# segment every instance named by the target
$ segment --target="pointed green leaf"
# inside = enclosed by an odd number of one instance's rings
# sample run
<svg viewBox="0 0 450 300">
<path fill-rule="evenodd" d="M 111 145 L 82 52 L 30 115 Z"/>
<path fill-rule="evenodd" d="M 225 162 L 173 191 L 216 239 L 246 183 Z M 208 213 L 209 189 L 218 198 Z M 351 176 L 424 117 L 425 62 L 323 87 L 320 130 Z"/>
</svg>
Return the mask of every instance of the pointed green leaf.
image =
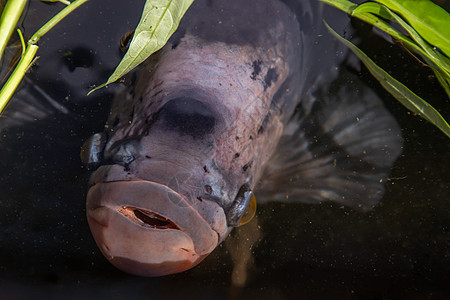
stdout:
<svg viewBox="0 0 450 300">
<path fill-rule="evenodd" d="M 432 48 L 432 46 L 421 37 L 418 32 L 394 12 L 384 5 L 372 2 L 368 2 L 358 6 L 351 15 L 359 17 L 363 16 L 366 14 L 372 14 L 374 18 L 379 16 L 385 19 L 396 21 L 400 25 L 408 32 L 410 39 L 394 29 L 388 24 L 381 20 L 377 23 L 373 23 L 373 24 L 393 37 L 408 46 L 425 60 L 430 63 L 430 67 L 434 69 L 438 68 L 442 70 L 447 77 L 450 75 L 449 59 L 436 50 Z"/>
<path fill-rule="evenodd" d="M 409 0 L 376 0 L 385 5 L 390 9 L 399 14 L 428 42 L 438 48 L 450 58 L 450 14 L 446 12 L 443 8 L 435 4 L 429 0 L 417 0 L 413 1 Z"/>
<path fill-rule="evenodd" d="M 402 42 L 408 47 L 413 50 L 417 53 L 422 56 L 427 55 L 424 51 L 410 39 L 400 32 L 393 27 L 382 19 L 380 17 L 387 19 L 391 19 L 391 17 L 384 6 L 380 4 L 372 2 L 367 2 L 360 5 L 353 4 L 352 2 L 345 0 L 333 1 L 335 0 L 319 0 L 333 6 L 344 11 L 353 17 L 359 18 L 361 20 L 376 27 L 390 35 L 395 39 Z"/>
<path fill-rule="evenodd" d="M 176 30 L 182 17 L 194 0 L 147 0 L 143 12 L 141 19 L 136 29 L 128 50 L 120 63 L 114 72 L 109 78 L 106 83 L 99 86 L 89 92 L 90 93 L 111 83 L 122 77 L 148 58 L 152 54 L 163 47 L 171 36 Z"/>
<path fill-rule="evenodd" d="M 322 2 L 327 3 L 327 4 L 335 7 L 347 13 L 347 14 L 351 14 L 352 12 L 358 5 L 350 1 L 346 0 L 319 0 Z"/>
<path fill-rule="evenodd" d="M 378 3 L 372 2 L 367 2 L 360 5 L 353 10 L 352 15 L 356 15 L 366 13 L 371 13 L 385 19 L 390 20 L 392 16 L 388 13 L 387 13 L 383 6 Z"/>
<path fill-rule="evenodd" d="M 393 78 L 386 72 L 378 66 L 357 47 L 353 44 L 339 35 L 325 22 L 325 24 L 332 34 L 353 51 L 362 61 L 370 72 L 380 83 L 384 88 L 388 91 L 401 103 L 411 111 L 420 115 L 437 127 L 449 137 L 450 137 L 450 126 L 442 116 L 434 108 L 421 98 L 414 93 L 401 83 Z"/>
<path fill-rule="evenodd" d="M 395 20 L 398 23 L 408 32 L 411 37 L 424 51 L 429 59 L 437 66 L 441 69 L 450 77 L 450 67 L 448 63 L 449 59 L 443 56 L 437 51 L 436 51 L 417 33 L 418 32 L 399 17 L 399 16 L 387 9 L 387 10 Z"/>
</svg>

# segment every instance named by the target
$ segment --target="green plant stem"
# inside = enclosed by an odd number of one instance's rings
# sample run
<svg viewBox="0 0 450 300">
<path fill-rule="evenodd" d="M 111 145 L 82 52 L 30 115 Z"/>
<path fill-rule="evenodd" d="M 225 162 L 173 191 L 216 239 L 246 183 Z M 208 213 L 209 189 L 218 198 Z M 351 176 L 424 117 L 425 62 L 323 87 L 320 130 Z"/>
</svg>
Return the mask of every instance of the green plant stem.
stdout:
<svg viewBox="0 0 450 300">
<path fill-rule="evenodd" d="M 37 45 L 29 45 L 26 49 L 20 60 L 18 64 L 12 73 L 3 87 L 0 92 L 0 112 L 2 111 L 12 96 L 17 87 L 23 78 L 28 68 L 29 68 L 35 57 L 38 47 Z"/>
<path fill-rule="evenodd" d="M 76 0 L 69 5 L 67 6 L 40 28 L 30 39 L 28 43 L 35 44 L 37 43 L 39 39 L 43 36 L 49 31 L 58 23 L 69 14 L 74 10 L 89 0 Z"/>
<path fill-rule="evenodd" d="M 49 2 L 59 2 L 66 5 L 70 5 L 71 4 L 70 1 L 66 0 L 42 0 L 40 1 Z"/>
<path fill-rule="evenodd" d="M 1 15 L 0 22 L 0 61 L 2 57 L 7 44 L 21 16 L 27 0 L 8 0 L 5 6 Z"/>
<path fill-rule="evenodd" d="M 38 49 L 37 43 L 41 37 L 45 35 L 49 31 L 59 22 L 70 13 L 88 0 L 76 0 L 68 6 L 63 9 L 55 16 L 45 24 L 28 40 L 27 46 L 21 57 L 18 64 L 9 78 L 5 84 L 0 91 L 0 114 L 6 105 L 25 75 L 26 72 L 34 60 L 36 53 Z"/>
</svg>

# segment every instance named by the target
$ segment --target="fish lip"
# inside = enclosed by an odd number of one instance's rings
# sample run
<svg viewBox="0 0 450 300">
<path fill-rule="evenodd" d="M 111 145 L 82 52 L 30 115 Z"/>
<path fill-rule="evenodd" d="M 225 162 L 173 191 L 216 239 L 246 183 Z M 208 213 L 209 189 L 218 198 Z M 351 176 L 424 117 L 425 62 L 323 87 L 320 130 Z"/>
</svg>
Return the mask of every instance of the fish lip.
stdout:
<svg viewBox="0 0 450 300">
<path fill-rule="evenodd" d="M 99 248 L 105 257 L 115 266 L 121 270 L 128 273 L 140 276 L 162 276 L 182 272 L 193 267 L 202 261 L 209 253 L 205 253 L 201 255 L 196 250 L 192 238 L 186 233 L 180 230 L 175 230 L 171 229 L 163 230 L 142 227 L 138 225 L 127 218 L 106 206 L 97 206 L 96 213 L 108 214 L 111 219 L 109 224 L 99 222 L 97 218 L 93 218 L 88 215 L 88 220 L 92 233 Z M 168 243 L 162 243 L 159 237 L 163 233 L 167 239 L 169 233 L 169 239 Z M 156 244 L 157 251 L 153 251 L 148 247 Z M 122 233 L 122 229 L 127 229 L 128 232 Z"/>
<path fill-rule="evenodd" d="M 136 220 L 137 217 L 131 216 L 130 211 L 135 210 L 139 211 L 145 214 L 155 214 L 156 218 L 160 218 L 165 219 L 172 223 L 174 223 L 168 216 L 162 215 L 154 210 L 148 208 L 140 205 L 130 205 L 125 203 L 121 205 L 114 207 L 113 209 L 125 217 L 129 219 L 134 223 L 138 224 L 145 227 L 142 223 Z M 132 180 L 112 180 L 100 182 L 93 183 L 89 188 L 89 190 L 102 185 L 122 183 L 126 184 L 132 182 L 140 183 L 138 182 L 146 183 L 163 188 L 169 193 L 173 193 L 181 198 L 185 207 L 192 207 L 184 198 L 184 197 L 166 185 L 161 184 L 153 181 L 148 180 L 136 179 Z M 89 193 L 88 191 L 87 207 L 87 211 L 94 211 L 98 209 L 105 209 L 107 208 L 112 209 L 112 205 L 105 203 L 103 198 L 94 198 L 95 202 L 89 201 Z M 180 227 L 176 229 L 181 230 Z"/>
<path fill-rule="evenodd" d="M 123 206 L 113 209 L 121 214 L 132 222 L 136 224 L 145 228 L 152 229 L 168 229 L 181 230 L 175 223 L 167 217 L 161 215 L 154 211 L 145 208 L 127 205 L 123 205 Z M 93 206 L 88 204 L 88 216 L 90 211 L 94 211 L 98 209 L 106 209 L 107 205 L 98 204 Z M 118 182 L 127 182 L 127 180 L 112 180 L 93 184 L 89 189 L 99 184 L 113 183 Z M 156 224 L 152 227 L 148 218 L 155 220 L 154 224 L 158 221 L 167 222 L 167 224 Z M 99 221 L 95 216 L 92 220 L 103 226 L 107 226 L 106 224 Z M 146 180 L 142 180 L 144 181 L 157 184 L 158 183 Z"/>
<path fill-rule="evenodd" d="M 142 276 L 160 276 L 182 272 L 193 267 L 199 263 L 211 252 L 215 249 L 219 242 L 219 236 L 216 231 L 183 196 L 164 185 L 144 180 L 133 180 L 129 181 L 115 181 L 98 183 L 89 189 L 87 197 L 87 216 L 91 231 L 97 244 L 104 255 L 113 265 L 126 272 Z M 154 221 L 159 226 L 152 226 Z M 146 223 L 146 217 L 150 218 Z"/>
<path fill-rule="evenodd" d="M 136 226 L 143 228 L 149 231 L 162 230 L 169 231 L 173 230 L 180 231 L 187 235 L 194 240 L 194 244 L 199 244 L 195 237 L 204 234 L 208 234 L 210 242 L 213 234 L 215 242 L 211 242 L 207 245 L 200 244 L 199 249 L 196 250 L 200 256 L 204 253 L 209 253 L 220 243 L 220 234 L 213 228 L 207 222 L 186 200 L 186 198 L 167 186 L 153 181 L 138 179 L 133 180 L 118 180 L 98 182 L 91 186 L 88 192 L 86 205 L 87 211 L 87 216 L 90 222 L 93 221 L 105 227 L 109 227 L 107 221 L 101 218 L 108 209 L 125 218 Z M 110 188 L 113 192 L 118 191 L 117 195 L 125 192 L 119 188 L 121 186 L 133 191 L 133 186 L 142 189 L 148 190 L 154 188 L 161 192 L 174 196 L 179 203 L 173 203 L 173 201 L 165 201 L 163 207 L 157 207 L 156 202 L 146 202 L 147 205 L 142 205 L 129 200 L 119 202 L 115 201 L 121 196 L 111 196 Z M 167 220 L 172 224 L 174 224 L 173 228 L 167 228 L 161 229 L 143 225 L 133 217 L 127 217 L 124 213 L 124 206 L 128 214 L 130 209 L 134 209 L 155 214 Z M 100 197 L 93 195 L 100 190 L 100 194 L 103 193 L 102 189 L 106 191 L 107 197 Z M 172 214 L 178 209 L 182 209 L 184 214 L 180 217 Z M 189 215 L 193 222 L 187 221 Z"/>
<path fill-rule="evenodd" d="M 87 214 L 92 220 L 105 227 L 109 226 L 105 222 L 101 222 L 95 215 L 94 211 L 109 209 L 117 212 L 127 219 L 133 223 L 149 230 L 171 229 L 184 231 L 178 227 L 178 225 L 169 218 L 158 213 L 154 210 L 140 206 L 129 205 L 125 204 L 120 206 L 115 207 L 102 203 L 103 198 L 94 198 L 98 201 L 87 201 Z M 164 219 L 168 221 L 172 228 L 163 228 L 160 226 L 149 226 L 149 224 L 145 223 L 141 218 L 137 217 L 135 211 L 140 212 L 145 215 L 153 215 L 157 217 L 154 219 Z M 121 183 L 126 183 L 131 181 L 129 180 L 112 180 L 108 181 L 98 182 L 89 187 L 89 190 L 97 186 L 108 184 Z M 164 186 L 168 190 L 174 193 L 178 193 L 173 190 L 169 187 L 158 183 L 153 181 L 145 180 L 131 180 L 137 182 L 141 181 L 160 186 Z"/>
</svg>

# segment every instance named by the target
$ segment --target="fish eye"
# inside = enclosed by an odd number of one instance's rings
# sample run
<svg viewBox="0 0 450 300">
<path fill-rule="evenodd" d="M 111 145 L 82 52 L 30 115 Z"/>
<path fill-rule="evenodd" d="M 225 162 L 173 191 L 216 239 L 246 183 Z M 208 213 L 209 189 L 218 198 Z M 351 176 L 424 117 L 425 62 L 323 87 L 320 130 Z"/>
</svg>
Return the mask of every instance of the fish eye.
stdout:
<svg viewBox="0 0 450 300">
<path fill-rule="evenodd" d="M 250 202 L 245 211 L 243 216 L 240 221 L 239 226 L 240 226 L 244 225 L 248 223 L 252 220 L 256 213 L 257 203 L 256 204 L 256 199 L 253 193 L 252 193 Z"/>
<path fill-rule="evenodd" d="M 242 186 L 239 191 L 234 202 L 227 212 L 227 220 L 228 226 L 233 227 L 238 227 L 248 223 L 254 217 L 256 210 L 256 199 L 253 193 L 250 188 L 248 183 Z"/>
</svg>

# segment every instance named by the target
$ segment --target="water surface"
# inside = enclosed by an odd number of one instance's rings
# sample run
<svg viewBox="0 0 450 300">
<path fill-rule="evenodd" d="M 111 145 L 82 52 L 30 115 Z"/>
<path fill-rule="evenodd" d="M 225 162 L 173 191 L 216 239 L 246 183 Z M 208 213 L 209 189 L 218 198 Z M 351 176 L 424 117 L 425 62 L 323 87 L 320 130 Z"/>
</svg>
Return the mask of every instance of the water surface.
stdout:
<svg viewBox="0 0 450 300">
<path fill-rule="evenodd" d="M 54 29 L 40 43 L 40 59 L 30 75 L 33 80 L 74 113 L 69 115 L 57 114 L 43 121 L 2 131 L 0 153 L 0 293 L 1 299 L 62 297 L 76 299 L 83 296 L 109 298 L 137 296 L 146 298 L 159 297 L 210 298 L 251 297 L 279 299 L 286 298 L 349 298 L 376 299 L 380 298 L 443 299 L 450 297 L 449 206 L 449 140 L 430 124 L 411 114 L 383 91 L 364 69 L 359 73 L 361 78 L 378 92 L 401 125 L 405 150 L 394 166 L 381 204 L 369 213 L 361 213 L 329 203 L 318 205 L 272 203 L 258 208 L 256 223 L 238 229 L 199 266 L 185 273 L 159 278 L 142 278 L 128 275 L 116 269 L 101 255 L 90 233 L 85 216 L 85 199 L 89 172 L 82 167 L 79 158 L 79 149 L 85 139 L 103 128 L 115 87 L 104 89 L 89 98 L 84 97 L 90 85 L 102 83 L 120 58 L 118 44 L 121 36 L 137 25 L 143 1 L 134 1 L 135 5 L 111 5 L 109 1 L 91 1 Z M 386 44 L 361 23 L 348 24 L 348 31 L 354 26 L 362 47 L 422 96 L 441 109 L 441 113 L 448 118 L 449 102 L 443 91 L 431 77 L 431 72 L 418 64 L 399 47 Z M 259 236 L 252 248 L 252 261 L 249 265 L 246 283 L 242 288 L 232 287 L 233 260 L 230 253 L 237 249 L 238 253 L 248 251 L 243 245 L 247 236 Z M 34 32 L 46 15 L 51 16 L 61 7 L 34 2 L 23 25 L 26 34 Z"/>
</svg>

